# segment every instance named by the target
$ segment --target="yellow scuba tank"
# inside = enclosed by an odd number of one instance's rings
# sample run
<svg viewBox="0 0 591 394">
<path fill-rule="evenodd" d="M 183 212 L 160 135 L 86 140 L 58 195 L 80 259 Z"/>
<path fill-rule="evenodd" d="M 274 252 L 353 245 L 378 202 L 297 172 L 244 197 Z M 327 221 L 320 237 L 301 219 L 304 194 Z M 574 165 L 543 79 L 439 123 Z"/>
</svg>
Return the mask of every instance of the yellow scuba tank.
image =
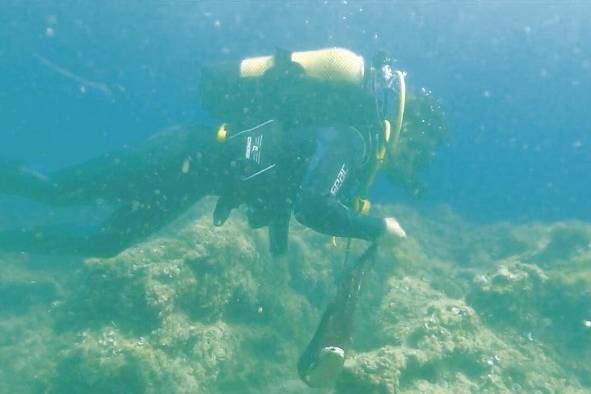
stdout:
<svg viewBox="0 0 591 394">
<path fill-rule="evenodd" d="M 203 68 L 199 88 L 203 108 L 212 115 L 226 122 L 242 121 L 250 116 L 253 123 L 274 117 L 278 111 L 283 110 L 291 114 L 307 116 L 313 113 L 331 114 L 348 107 L 350 112 L 361 107 L 358 103 L 363 90 L 365 67 L 363 58 L 349 50 L 341 48 L 329 48 L 316 50 L 296 52 L 280 52 L 271 56 L 251 57 L 232 63 L 226 63 L 208 66 Z M 275 67 L 285 66 L 287 61 L 287 66 L 301 74 L 295 76 L 281 71 L 275 74 L 271 72 Z M 357 113 L 351 116 L 359 117 Z"/>
<path fill-rule="evenodd" d="M 362 84 L 364 76 L 364 58 L 349 50 L 335 47 L 331 48 L 291 53 L 291 61 L 300 65 L 308 77 L 325 81 L 344 82 L 356 84 Z M 245 78 L 260 77 L 275 64 L 275 56 L 264 56 L 258 57 L 246 58 L 240 62 L 240 77 Z"/>
</svg>

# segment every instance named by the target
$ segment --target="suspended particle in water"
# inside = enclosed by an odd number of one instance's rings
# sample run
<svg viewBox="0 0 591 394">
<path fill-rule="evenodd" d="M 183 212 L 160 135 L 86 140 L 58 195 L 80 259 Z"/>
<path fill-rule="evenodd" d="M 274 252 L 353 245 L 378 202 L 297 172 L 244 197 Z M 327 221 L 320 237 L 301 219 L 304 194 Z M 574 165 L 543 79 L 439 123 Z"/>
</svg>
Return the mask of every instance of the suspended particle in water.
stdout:
<svg viewBox="0 0 591 394">
<path fill-rule="evenodd" d="M 79 89 L 81 94 L 85 94 L 87 90 L 85 86 L 84 85 L 80 85 Z"/>
<path fill-rule="evenodd" d="M 45 33 L 46 37 L 50 38 L 54 37 L 55 33 L 55 30 L 51 27 L 47 27 L 45 31 Z"/>
<path fill-rule="evenodd" d="M 181 172 L 184 174 L 186 174 L 189 172 L 190 168 L 190 160 L 191 159 L 187 158 L 183 161 L 181 168 Z"/>
<path fill-rule="evenodd" d="M 585 320 L 583 323 L 586 328 L 591 328 L 591 320 Z"/>
</svg>

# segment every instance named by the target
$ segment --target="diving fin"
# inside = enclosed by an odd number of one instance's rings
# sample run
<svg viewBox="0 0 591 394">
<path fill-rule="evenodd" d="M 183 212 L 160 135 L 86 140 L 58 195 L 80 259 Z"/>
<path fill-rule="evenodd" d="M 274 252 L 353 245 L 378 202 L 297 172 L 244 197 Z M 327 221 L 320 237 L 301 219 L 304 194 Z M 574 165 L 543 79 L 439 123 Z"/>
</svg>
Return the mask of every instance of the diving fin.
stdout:
<svg viewBox="0 0 591 394">
<path fill-rule="evenodd" d="M 304 378 L 305 382 L 311 387 L 318 388 L 325 388 L 332 387 L 340 374 L 344 365 L 345 357 L 345 353 L 343 349 L 337 346 L 328 346 L 321 349 L 316 360 L 307 373 Z"/>
<path fill-rule="evenodd" d="M 336 295 L 325 311 L 318 327 L 312 339 L 298 361 L 298 373 L 300 377 L 308 386 L 316 388 L 333 386 L 341 373 L 345 359 L 345 348 L 349 344 L 357 301 L 364 276 L 374 260 L 377 252 L 377 244 L 374 243 L 358 258 L 340 284 Z"/>
</svg>

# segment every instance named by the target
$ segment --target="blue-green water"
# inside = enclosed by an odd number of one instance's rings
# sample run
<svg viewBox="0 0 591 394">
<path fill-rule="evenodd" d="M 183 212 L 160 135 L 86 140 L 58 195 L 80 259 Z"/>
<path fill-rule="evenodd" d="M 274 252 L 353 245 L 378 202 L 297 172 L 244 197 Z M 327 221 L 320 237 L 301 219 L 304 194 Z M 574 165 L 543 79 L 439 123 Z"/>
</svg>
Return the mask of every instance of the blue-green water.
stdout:
<svg viewBox="0 0 591 394">
<path fill-rule="evenodd" d="M 435 3 L 345 2 L 288 2 L 284 4 L 235 2 L 230 5 L 213 2 L 171 2 L 133 3 L 107 2 L 99 6 L 80 2 L 46 2 L 24 3 L 3 1 L 1 19 L 2 92 L 1 119 L 4 138 L 0 156 L 22 160 L 42 168 L 54 168 L 78 162 L 127 144 L 135 144 L 162 127 L 207 117 L 199 107 L 198 86 L 200 67 L 209 63 L 271 53 L 278 47 L 296 50 L 342 45 L 368 57 L 381 47 L 390 50 L 409 75 L 409 83 L 413 88 L 428 87 L 441 99 L 449 117 L 450 139 L 429 174 L 430 201 L 445 202 L 470 217 L 482 219 L 527 218 L 591 218 L 586 204 L 591 186 L 585 174 L 590 171 L 589 121 L 586 115 L 589 101 L 591 32 L 585 20 L 590 11 L 584 2 L 545 2 L 536 4 L 495 2 L 439 4 Z M 80 81 L 65 77 L 41 59 L 109 88 L 108 92 L 90 87 L 82 94 Z"/>
<path fill-rule="evenodd" d="M 372 200 L 381 204 L 375 213 L 396 215 L 410 239 L 383 249 L 361 299 L 353 335 L 352 352 L 335 392 L 591 392 L 591 321 L 591 122 L 587 112 L 591 101 L 591 6 L 584 2 L 373 2 L 345 1 L 249 2 L 64 2 L 6 0 L 0 6 L 0 159 L 18 162 L 42 172 L 52 172 L 114 150 L 137 145 L 165 127 L 193 122 L 217 122 L 200 104 L 200 71 L 204 65 L 275 53 L 276 47 L 295 51 L 340 46 L 370 58 L 379 49 L 388 49 L 397 60 L 396 66 L 407 71 L 410 91 L 429 88 L 445 110 L 449 136 L 422 177 L 429 190 L 417 201 L 381 177 L 371 191 Z M 212 201 L 204 201 L 157 235 L 147 236 L 117 257 L 102 260 L 0 251 L 0 392 L 306 392 L 295 371 L 296 360 L 311 336 L 342 272 L 343 242 L 331 249 L 328 237 L 294 225 L 287 258 L 277 263 L 268 254 L 265 233 L 249 229 L 240 213 L 219 230 L 211 226 Z M 75 222 L 78 226 L 99 221 L 93 208 L 54 209 L 23 199 L 0 195 L 0 227 L 2 231 L 37 224 Z"/>
</svg>

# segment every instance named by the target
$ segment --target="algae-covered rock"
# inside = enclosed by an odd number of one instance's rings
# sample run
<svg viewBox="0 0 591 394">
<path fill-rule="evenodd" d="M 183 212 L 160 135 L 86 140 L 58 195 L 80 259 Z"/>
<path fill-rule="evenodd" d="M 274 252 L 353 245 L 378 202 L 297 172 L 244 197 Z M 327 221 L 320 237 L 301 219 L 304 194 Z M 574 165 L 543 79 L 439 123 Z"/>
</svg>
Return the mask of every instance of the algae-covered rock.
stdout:
<svg viewBox="0 0 591 394">
<path fill-rule="evenodd" d="M 50 266 L 42 268 L 29 257 L 22 254 L 0 254 L 0 393 L 13 393 L 42 392 L 45 380 L 52 375 L 52 359 L 56 351 L 70 340 L 69 336 L 57 337 L 52 330 L 53 321 L 51 313 L 64 293 L 63 281 L 71 276 L 69 262 L 63 262 L 37 257 L 37 262 L 42 261 Z"/>
<path fill-rule="evenodd" d="M 296 361 L 311 338 L 322 313 L 336 290 L 336 283 L 348 267 L 343 264 L 347 242 L 340 239 L 331 247 L 330 238 L 293 223 L 288 256 L 274 260 L 268 253 L 266 231 L 249 229 L 243 216 L 238 212 L 222 228 L 212 227 L 210 216 L 201 214 L 212 209 L 212 200 L 207 200 L 159 233 L 112 258 L 86 260 L 77 264 L 48 264 L 42 256 L 1 255 L 0 294 L 5 300 L 0 311 L 0 392 L 95 393 L 312 393 L 297 377 Z M 330 393 L 506 393 L 513 392 L 570 393 L 591 392 L 591 226 L 580 222 L 478 225 L 467 223 L 444 206 L 423 214 L 403 206 L 377 206 L 375 212 L 398 217 L 410 238 L 380 247 L 379 256 L 363 285 L 350 349 L 343 373 Z M 350 256 L 356 256 L 364 250 L 365 242 L 354 241 Z"/>
<path fill-rule="evenodd" d="M 570 392 L 584 391 L 574 375 L 558 362 L 547 356 L 543 344 L 523 336 L 507 336 L 507 332 L 496 330 L 487 326 L 474 309 L 461 300 L 451 299 L 431 288 L 423 281 L 408 277 L 399 279 L 393 278 L 387 283 L 390 289 L 378 311 L 373 311 L 380 317 L 371 325 L 382 345 L 375 350 L 359 353 L 347 362 L 347 369 L 338 386 L 338 393 L 456 392 L 552 392 L 561 387 Z"/>
<path fill-rule="evenodd" d="M 125 387 L 125 392 L 161 392 L 164 386 L 169 392 L 256 392 L 286 376 L 294 378 L 299 341 L 305 341 L 305 329 L 309 330 L 315 316 L 308 302 L 286 284 L 288 265 L 283 261 L 274 261 L 263 246 L 263 236 L 249 229 L 240 216 L 220 228 L 212 227 L 210 218 L 189 215 L 157 236 L 108 259 L 88 259 L 73 285 L 72 293 L 55 312 L 56 328 L 60 333 L 77 335 L 77 340 L 59 353 L 54 376 L 47 381 L 48 392 L 117 392 L 118 388 Z"/>
<path fill-rule="evenodd" d="M 451 235 L 434 235 L 428 221 L 416 215 L 408 215 L 418 232 L 415 241 L 400 246 L 378 266 L 374 280 L 381 278 L 380 272 L 388 272 L 388 279 L 381 282 L 387 291 L 379 290 L 381 302 L 372 304 L 369 293 L 363 305 L 373 309 L 361 311 L 362 318 L 358 325 L 356 345 L 358 353 L 347 361 L 346 370 L 337 386 L 338 393 L 471 392 L 585 392 L 591 389 L 590 380 L 591 332 L 583 317 L 591 315 L 589 288 L 576 281 L 576 285 L 565 282 L 564 276 L 554 271 L 546 272 L 532 261 L 552 243 L 539 241 L 545 234 L 552 239 L 556 229 L 538 224 L 518 226 L 500 225 L 474 227 L 466 224 L 459 227 L 455 218 L 450 222 L 437 223 L 438 233 L 445 234 L 444 225 Z M 578 223 L 574 233 L 579 251 L 559 254 L 570 256 L 579 267 L 579 274 L 586 275 L 579 262 L 584 254 L 580 248 L 582 235 L 588 229 Z M 479 256 L 480 264 L 471 261 L 467 270 L 465 261 L 448 261 L 466 255 Z M 440 238 L 446 238 L 450 241 L 488 239 L 484 242 L 444 245 Z M 426 243 L 421 238 L 421 220 L 427 229 Z M 397 216 L 403 217 L 406 212 L 400 211 Z M 559 223 L 556 228 L 567 226 Z"/>
</svg>

